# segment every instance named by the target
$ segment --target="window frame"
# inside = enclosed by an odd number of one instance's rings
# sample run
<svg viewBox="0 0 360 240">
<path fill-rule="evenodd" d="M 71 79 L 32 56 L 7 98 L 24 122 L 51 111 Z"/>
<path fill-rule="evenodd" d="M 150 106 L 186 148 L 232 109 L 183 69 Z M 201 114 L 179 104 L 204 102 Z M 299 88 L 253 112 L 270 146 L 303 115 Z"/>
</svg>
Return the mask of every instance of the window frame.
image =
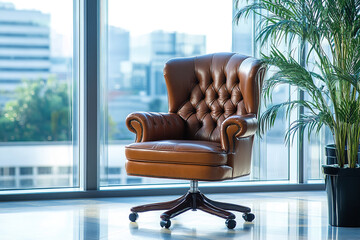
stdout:
<svg viewBox="0 0 360 240">
<path fill-rule="evenodd" d="M 79 129 L 76 129 L 78 136 L 76 142 L 77 146 L 74 150 L 74 154 L 79 154 L 80 158 L 79 165 L 79 187 L 19 190 L 0 190 L 0 201 L 54 199 L 83 198 L 110 197 L 140 196 L 159 195 L 180 194 L 188 189 L 187 184 L 145 185 L 134 185 L 110 187 L 100 187 L 100 145 L 103 133 L 101 132 L 100 125 L 101 120 L 100 115 L 100 40 L 101 28 L 106 22 L 103 17 L 107 9 L 107 0 L 75 0 L 74 17 L 74 24 L 78 24 L 74 29 L 77 33 L 74 34 L 74 42 L 78 41 L 79 51 L 79 57 L 78 61 L 73 60 L 78 70 L 74 73 L 79 80 L 79 96 L 77 96 L 79 103 Z M 297 160 L 296 168 L 296 180 L 290 174 L 289 181 L 272 181 L 228 182 L 219 184 L 209 183 L 203 183 L 201 189 L 206 193 L 260 192 L 277 191 L 295 191 L 324 190 L 325 188 L 323 181 L 319 180 L 310 181 L 305 179 L 304 160 L 304 147 L 295 147 Z M 254 56 L 259 56 L 259 49 L 255 46 L 252 50 Z M 256 33 L 255 26 L 256 17 L 254 15 L 253 20 L 253 37 Z M 298 144 L 303 144 L 303 140 L 298 138 Z"/>
</svg>

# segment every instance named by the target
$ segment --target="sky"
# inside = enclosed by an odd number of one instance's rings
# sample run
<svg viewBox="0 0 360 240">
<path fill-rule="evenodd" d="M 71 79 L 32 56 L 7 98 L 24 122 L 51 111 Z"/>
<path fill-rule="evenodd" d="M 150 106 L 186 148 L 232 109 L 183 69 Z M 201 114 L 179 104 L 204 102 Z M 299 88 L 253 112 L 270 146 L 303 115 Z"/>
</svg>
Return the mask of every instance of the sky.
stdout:
<svg viewBox="0 0 360 240">
<path fill-rule="evenodd" d="M 56 1 L 52 0 L 0 0 L 0 2 L 8 2 L 14 4 L 16 9 L 38 10 L 44 13 L 50 14 L 51 22 L 51 28 L 60 34 L 67 35 L 72 35 L 73 21 L 73 0 L 60 0 Z"/>
<path fill-rule="evenodd" d="M 131 31 L 131 35 L 139 35 L 156 30 L 175 31 L 185 33 L 207 35 L 207 52 L 231 51 L 232 27 L 232 0 L 140 0 L 108 0 L 108 23 L 111 25 L 124 28 Z"/>
<path fill-rule="evenodd" d="M 102 2 L 107 4 L 107 16 L 108 24 L 130 30 L 131 35 L 141 35 L 155 30 L 174 31 L 192 34 L 201 34 L 207 36 L 207 52 L 227 51 L 231 51 L 232 11 L 232 0 L 131 0 L 103 0 Z M 73 4 L 72 0 L 9 0 L 5 1 L 14 3 L 17 9 L 30 9 L 39 10 L 45 13 L 49 13 L 51 17 L 51 28 L 58 34 L 64 35 L 70 42 L 72 38 Z"/>
</svg>

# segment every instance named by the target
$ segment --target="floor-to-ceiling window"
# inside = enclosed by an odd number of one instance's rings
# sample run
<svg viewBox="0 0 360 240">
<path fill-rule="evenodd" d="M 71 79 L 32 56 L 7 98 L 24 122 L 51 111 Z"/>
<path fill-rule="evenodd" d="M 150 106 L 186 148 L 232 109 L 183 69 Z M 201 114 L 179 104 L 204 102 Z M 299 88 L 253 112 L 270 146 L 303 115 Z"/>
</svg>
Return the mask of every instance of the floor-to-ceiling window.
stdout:
<svg viewBox="0 0 360 240">
<path fill-rule="evenodd" d="M 77 75 L 79 71 L 75 68 L 78 57 L 74 33 L 77 28 L 74 24 L 74 0 L 49 1 L 35 0 L 5 0 L 0 3 L 0 189 L 19 189 L 65 187 L 74 187 L 79 185 L 78 171 L 79 167 L 77 145 L 78 114 L 77 107 L 78 100 Z"/>
<path fill-rule="evenodd" d="M 233 17 L 236 10 L 232 0 L 197 0 L 193 1 L 165 0 L 142 1 L 114 0 L 102 1 L 102 6 L 105 10 L 101 27 L 102 32 L 101 37 L 100 58 L 102 62 L 100 72 L 102 120 L 101 129 L 102 133 L 100 170 L 101 186 L 116 185 L 169 183 L 181 181 L 134 177 L 126 175 L 125 164 L 124 146 L 134 141 L 134 134 L 129 131 L 125 124 L 126 116 L 132 112 L 139 111 L 167 112 L 167 95 L 163 71 L 164 63 L 172 58 L 192 56 L 217 52 L 238 52 L 242 54 L 259 57 L 260 50 L 255 43 L 255 18 L 251 15 L 248 20 L 242 20 L 237 24 L 233 24 Z M 250 176 L 238 179 L 237 181 L 262 180 L 290 180 L 290 146 L 284 145 L 284 137 L 288 122 L 280 116 L 276 122 L 274 128 L 261 138 L 256 137 L 254 147 L 252 172 Z M 289 98 L 289 86 L 277 89 L 273 99 L 275 103 Z"/>
<path fill-rule="evenodd" d="M 163 69 L 165 62 L 172 58 L 199 55 L 215 52 L 229 52 L 232 48 L 232 0 L 226 0 L 198 0 L 194 1 L 190 0 L 163 0 L 147 1 L 109 0 L 103 2 L 102 6 L 106 7 L 105 16 L 106 25 L 102 25 L 104 33 L 101 40 L 101 59 L 107 63 L 102 65 L 100 81 L 103 89 L 101 99 L 103 108 L 107 108 L 104 112 L 102 129 L 107 132 L 102 146 L 101 171 L 101 185 L 114 185 L 171 182 L 167 180 L 149 179 L 127 176 L 124 167 L 125 161 L 124 146 L 132 142 L 135 136 L 125 127 L 125 117 L 133 111 L 140 111 L 167 112 L 167 93 L 163 73 Z M 249 34 L 238 34 L 247 40 L 243 46 L 251 52 L 251 29 Z"/>
<path fill-rule="evenodd" d="M 236 10 L 232 0 L 141 0 L 137 1 L 123 0 L 69 0 L 57 1 L 35 0 L 8 0 L 0 3 L 0 190 L 19 189 L 75 187 L 80 191 L 87 190 L 87 181 L 93 178 L 99 180 L 88 189 L 98 189 L 102 186 L 115 186 L 168 183 L 178 183 L 182 181 L 145 178 L 126 176 L 124 146 L 134 141 L 134 135 L 125 127 L 125 119 L 128 114 L 135 111 L 167 112 L 167 95 L 163 72 L 164 63 L 173 57 L 184 57 L 217 52 L 236 52 L 257 57 L 268 49 L 259 47 L 255 40 L 258 17 L 252 16 L 234 25 L 233 17 Z M 305 181 L 322 179 L 321 164 L 324 159 L 323 145 L 331 138 L 324 131 L 318 136 L 312 136 L 310 142 L 305 138 L 304 158 L 300 162 L 296 137 L 293 145 L 284 145 L 284 135 L 289 123 L 281 113 L 273 129 L 263 136 L 255 139 L 251 175 L 234 181 L 267 181 L 298 182 L 299 164 L 303 164 L 305 171 Z M 273 98 L 273 104 L 297 96 L 297 89 L 284 87 L 276 89 Z M 98 122 L 92 126 L 95 134 L 87 134 L 88 116 L 84 108 L 98 116 Z M 98 81 L 98 94 L 89 95 L 87 84 L 90 77 Z M 98 77 L 86 75 L 88 62 L 93 63 L 99 67 Z M 96 139 L 98 156 L 89 155 L 87 141 Z M 88 45 L 90 32 L 99 37 L 98 45 Z M 86 104 L 86 97 L 95 99 L 94 109 Z M 99 14 L 88 15 L 89 2 Z M 98 20 L 98 26 L 93 22 L 89 27 L 85 17 Z M 98 164 L 88 164 L 88 158 L 97 159 Z M 279 47 L 283 52 L 289 49 L 283 42 Z M 85 58 L 90 51 L 92 57 Z M 295 113 L 291 119 L 297 119 Z"/>
</svg>

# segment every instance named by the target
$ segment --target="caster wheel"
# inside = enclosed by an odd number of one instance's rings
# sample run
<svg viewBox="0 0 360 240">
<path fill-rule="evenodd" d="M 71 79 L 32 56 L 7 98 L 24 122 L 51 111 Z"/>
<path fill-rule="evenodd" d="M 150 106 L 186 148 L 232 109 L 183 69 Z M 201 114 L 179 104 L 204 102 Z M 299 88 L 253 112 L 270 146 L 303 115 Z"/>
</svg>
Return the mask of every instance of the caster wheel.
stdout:
<svg viewBox="0 0 360 240">
<path fill-rule="evenodd" d="M 136 221 L 138 218 L 139 217 L 137 213 L 135 212 L 133 212 L 129 214 L 129 220 L 132 222 L 136 222 Z"/>
<path fill-rule="evenodd" d="M 243 219 L 247 222 L 251 222 L 255 219 L 255 215 L 252 213 L 244 213 L 242 217 L 243 217 Z"/>
<path fill-rule="evenodd" d="M 171 221 L 169 220 L 161 220 L 160 222 L 160 226 L 163 228 L 167 228 L 168 229 L 171 225 Z"/>
<path fill-rule="evenodd" d="M 236 225 L 236 221 L 233 219 L 227 219 L 225 223 L 228 229 L 234 229 Z"/>
</svg>

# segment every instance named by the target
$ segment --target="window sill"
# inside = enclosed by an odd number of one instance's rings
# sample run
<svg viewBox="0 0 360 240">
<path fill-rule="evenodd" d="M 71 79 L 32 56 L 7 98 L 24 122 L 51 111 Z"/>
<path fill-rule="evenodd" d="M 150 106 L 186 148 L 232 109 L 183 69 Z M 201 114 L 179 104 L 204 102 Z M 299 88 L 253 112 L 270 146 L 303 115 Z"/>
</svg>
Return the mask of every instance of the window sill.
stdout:
<svg viewBox="0 0 360 240">
<path fill-rule="evenodd" d="M 91 198 L 119 197 L 144 196 L 169 195 L 180 195 L 189 190 L 189 184 L 164 184 L 162 185 L 149 185 L 127 186 L 101 187 L 100 190 L 86 191 L 79 188 L 67 188 L 45 189 L 17 190 L 8 190 L 0 191 L 0 201 L 42 200 L 68 199 Z M 199 186 L 200 190 L 204 193 L 229 193 L 262 192 L 293 191 L 309 191 L 316 190 L 318 191 L 325 190 L 325 185 L 323 180 L 312 180 L 311 182 L 304 184 L 292 183 L 288 181 L 267 181 L 245 182 L 234 182 L 212 183 L 200 183 Z"/>
</svg>

